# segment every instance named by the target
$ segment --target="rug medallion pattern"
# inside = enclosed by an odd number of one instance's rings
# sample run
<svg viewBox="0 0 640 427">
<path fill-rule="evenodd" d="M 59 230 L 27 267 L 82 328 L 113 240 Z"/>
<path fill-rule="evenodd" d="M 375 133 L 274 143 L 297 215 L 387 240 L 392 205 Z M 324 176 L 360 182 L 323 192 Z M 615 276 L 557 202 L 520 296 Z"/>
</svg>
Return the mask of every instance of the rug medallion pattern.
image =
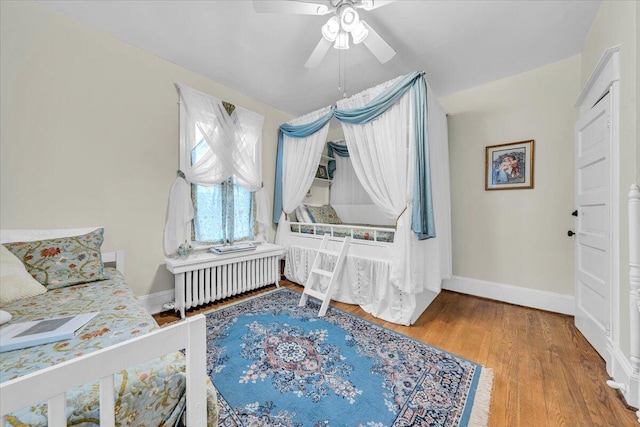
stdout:
<svg viewBox="0 0 640 427">
<path fill-rule="evenodd" d="M 332 307 L 324 318 L 317 318 L 319 304 L 310 299 L 306 307 L 298 307 L 299 294 L 287 289 L 281 289 L 207 313 L 207 370 L 217 389 L 220 407 L 219 422 L 221 426 L 361 426 L 372 427 L 395 426 L 466 426 L 482 367 L 474 363 L 358 318 Z"/>
</svg>

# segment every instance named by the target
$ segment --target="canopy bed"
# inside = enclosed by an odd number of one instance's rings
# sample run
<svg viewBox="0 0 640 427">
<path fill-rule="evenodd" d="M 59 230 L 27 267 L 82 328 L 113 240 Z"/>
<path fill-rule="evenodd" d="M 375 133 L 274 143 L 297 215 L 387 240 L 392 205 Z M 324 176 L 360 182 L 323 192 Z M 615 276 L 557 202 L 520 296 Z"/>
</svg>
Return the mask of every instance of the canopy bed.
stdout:
<svg viewBox="0 0 640 427">
<path fill-rule="evenodd" d="M 376 317 L 399 324 L 412 325 L 441 290 L 441 280 L 451 276 L 449 169 L 446 115 L 428 86 L 423 73 L 415 72 L 397 78 L 338 102 L 336 106 L 323 108 L 282 125 L 279 130 L 274 206 L 274 222 L 278 224 L 276 243 L 286 247 L 285 275 L 289 280 L 306 285 L 310 266 L 324 234 L 353 237 L 332 299 L 358 305 Z M 319 161 L 324 152 L 330 119 L 334 117 L 340 120 L 345 139 L 344 143 L 330 144 L 337 165 L 330 161 L 329 172 L 333 176 L 332 205 L 304 206 L 303 201 L 312 184 Z M 338 173 L 341 169 L 360 185 L 364 195 L 333 200 L 339 184 L 348 189 L 348 179 Z M 329 258 L 324 261 L 330 270 L 333 261 Z"/>
</svg>

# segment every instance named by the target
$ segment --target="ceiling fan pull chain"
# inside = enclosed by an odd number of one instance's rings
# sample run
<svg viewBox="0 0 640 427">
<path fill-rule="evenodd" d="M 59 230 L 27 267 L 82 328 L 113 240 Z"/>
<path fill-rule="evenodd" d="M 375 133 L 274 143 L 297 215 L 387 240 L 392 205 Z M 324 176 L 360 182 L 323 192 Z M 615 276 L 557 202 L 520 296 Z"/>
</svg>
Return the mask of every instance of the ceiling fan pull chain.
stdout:
<svg viewBox="0 0 640 427">
<path fill-rule="evenodd" d="M 347 96 L 347 70 L 346 55 L 346 51 L 345 53 L 344 52 L 345 56 L 343 63 L 344 61 L 344 66 L 343 87 L 344 91 L 343 92 L 343 98 L 346 98 Z"/>
<path fill-rule="evenodd" d="M 337 88 L 340 93 L 342 90 L 341 84 L 342 82 L 341 66 L 342 52 L 340 49 L 338 52 L 339 57 L 338 60 L 338 86 Z"/>
<path fill-rule="evenodd" d="M 343 58 L 343 55 L 347 55 L 341 50 L 339 50 L 338 55 L 339 55 L 338 60 L 338 92 L 342 92 L 343 98 L 347 98 L 347 81 L 346 74 L 347 76 L 346 63 L 346 58 Z"/>
</svg>

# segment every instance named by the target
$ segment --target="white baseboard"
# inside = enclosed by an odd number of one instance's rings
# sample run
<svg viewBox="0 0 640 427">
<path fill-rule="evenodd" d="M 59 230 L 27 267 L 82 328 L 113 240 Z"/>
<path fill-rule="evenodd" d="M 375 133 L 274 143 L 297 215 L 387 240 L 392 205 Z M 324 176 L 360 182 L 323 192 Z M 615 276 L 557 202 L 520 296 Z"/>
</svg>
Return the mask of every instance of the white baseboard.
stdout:
<svg viewBox="0 0 640 427">
<path fill-rule="evenodd" d="M 457 276 L 453 276 L 452 278 L 443 280 L 443 289 L 486 298 L 508 303 L 569 315 L 574 315 L 574 297 L 571 295 L 566 295 L 516 286 Z"/>
<path fill-rule="evenodd" d="M 624 397 L 628 405 L 636 408 L 640 408 L 640 371 L 634 372 L 632 365 L 622 351 L 618 348 L 608 347 L 609 359 L 607 362 L 607 372 L 614 382 L 624 385 L 624 389 L 619 389 Z"/>
<path fill-rule="evenodd" d="M 166 310 L 163 307 L 164 304 L 173 301 L 175 298 L 175 290 L 167 290 L 147 295 L 139 296 L 138 299 L 142 305 L 149 313 L 154 314 L 159 313 Z"/>
</svg>

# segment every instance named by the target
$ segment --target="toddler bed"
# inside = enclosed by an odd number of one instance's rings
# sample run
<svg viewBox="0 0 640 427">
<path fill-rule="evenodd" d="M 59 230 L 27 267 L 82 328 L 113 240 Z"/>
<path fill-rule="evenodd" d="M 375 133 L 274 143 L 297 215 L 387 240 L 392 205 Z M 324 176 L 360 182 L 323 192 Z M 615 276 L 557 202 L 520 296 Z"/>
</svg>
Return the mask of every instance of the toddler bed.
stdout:
<svg viewBox="0 0 640 427">
<path fill-rule="evenodd" d="M 115 372 L 106 391 L 102 381 L 90 383 L 67 391 L 62 399 L 62 414 L 55 415 L 63 425 L 176 425 L 181 419 L 186 406 L 192 407 L 195 402 L 187 403 L 187 388 L 204 400 L 206 386 L 206 425 L 217 426 L 217 408 L 214 390 L 204 371 L 205 343 L 203 323 L 200 348 L 189 346 L 186 356 L 174 350 L 186 347 L 173 337 L 176 332 L 168 328 L 160 329 L 154 319 L 141 305 L 126 283 L 120 271 L 112 267 L 104 267 L 99 251 L 102 240 L 102 228 L 77 236 L 39 240 L 28 243 L 7 243 L 11 236 L 3 230 L 3 252 L 7 246 L 13 254 L 26 265 L 32 275 L 39 277 L 46 276 L 47 289 L 33 291 L 30 296 L 7 302 L 4 282 L 2 310 L 11 314 L 11 323 L 54 317 L 94 312 L 99 312 L 73 339 L 0 353 L 0 389 L 3 395 L 2 412 L 5 425 L 51 425 L 53 410 L 44 402 L 32 401 L 42 393 L 19 383 L 39 374 L 54 373 L 57 366 L 66 368 L 77 361 L 80 367 L 106 349 L 116 356 L 108 355 L 106 365 L 112 360 L 126 368 L 126 357 L 137 359 L 136 366 Z M 127 344 L 146 339 L 150 342 L 149 347 L 163 341 L 168 342 L 169 349 L 159 348 L 149 359 L 139 358 L 149 349 L 139 350 Z M 190 352 L 201 351 L 202 373 L 190 378 L 195 372 L 187 371 L 188 360 L 195 360 Z M 114 420 L 101 414 L 101 404 L 106 401 L 107 407 L 113 406 Z M 184 336 L 193 333 L 188 322 L 175 326 L 185 330 L 177 333 Z M 102 366 L 95 366 L 72 375 L 85 376 Z M 110 253 L 104 260 L 120 258 L 119 268 L 123 268 L 121 251 L 117 257 Z M 80 270 L 65 277 L 70 284 L 64 283 L 65 269 Z M 198 413 L 194 410 L 192 420 L 187 419 L 188 425 L 195 425 Z M 47 399 L 60 392 L 40 396 Z M 108 374 L 95 374 L 94 380 Z M 3 265 L 7 257 L 4 252 Z"/>
</svg>

